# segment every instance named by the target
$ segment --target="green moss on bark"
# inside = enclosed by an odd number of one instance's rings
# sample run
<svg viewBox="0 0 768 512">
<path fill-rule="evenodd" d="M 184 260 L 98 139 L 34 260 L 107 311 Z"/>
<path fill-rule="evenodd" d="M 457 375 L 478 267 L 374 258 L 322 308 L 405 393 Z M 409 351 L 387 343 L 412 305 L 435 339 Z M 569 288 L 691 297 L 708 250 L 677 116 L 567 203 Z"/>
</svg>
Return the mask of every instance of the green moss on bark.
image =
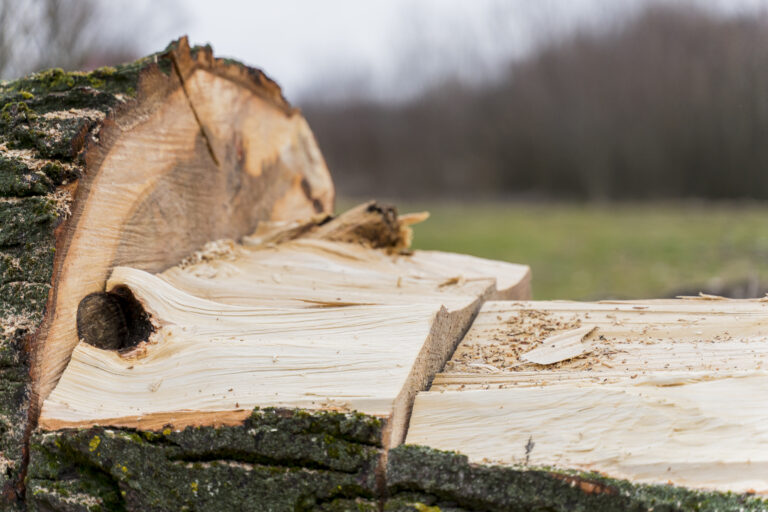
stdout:
<svg viewBox="0 0 768 512">
<path fill-rule="evenodd" d="M 15 325 L 20 325 L 30 329 L 41 320 L 50 285 L 55 251 L 53 231 L 60 220 L 59 202 L 50 196 L 34 196 L 20 199 L 12 199 L 0 200 L 0 298 L 0 317 L 7 337 L 9 328 Z M 0 336 L 0 353 L 5 343 L 4 338 Z"/>
<path fill-rule="evenodd" d="M 60 159 L 70 162 L 79 154 L 88 136 L 97 130 L 105 116 L 111 112 L 119 105 L 131 100 L 137 92 L 142 71 L 151 66 L 155 66 L 167 74 L 171 72 L 171 57 L 162 54 L 155 54 L 135 62 L 114 67 L 103 67 L 90 72 L 67 72 L 58 68 L 46 70 L 13 81 L 0 84 L 0 142 L 4 142 L 9 148 L 34 150 L 38 157 Z"/>
<path fill-rule="evenodd" d="M 32 245 L 42 242 L 52 242 L 52 230 L 59 215 L 57 211 L 57 203 L 53 198 L 36 196 L 16 200 L 12 199 L 0 200 L 0 248 L 11 248 Z"/>
<path fill-rule="evenodd" d="M 49 291 L 53 264 L 53 231 L 59 219 L 56 201 L 48 196 L 33 196 L 20 199 L 0 199 L 0 510 L 4 502 L 8 508 L 20 498 L 19 477 L 22 469 L 24 438 L 27 425 L 29 362 L 24 340 L 41 321 Z"/>
<path fill-rule="evenodd" d="M 381 424 L 377 419 L 357 414 L 259 409 L 239 427 L 190 427 L 177 432 L 169 428 L 158 431 L 95 428 L 35 434 L 32 439 L 26 502 L 30 510 L 66 510 L 74 499 L 87 510 L 169 511 L 174 510 L 330 510 L 365 510 L 375 497 L 375 470 L 380 456 Z"/>
<path fill-rule="evenodd" d="M 401 492 L 387 499 L 383 507 L 383 512 L 471 512 L 468 510 L 457 506 L 455 502 L 442 500 L 440 498 L 423 493 L 413 492 Z"/>
<path fill-rule="evenodd" d="M 54 191 L 55 184 L 46 173 L 33 169 L 19 158 L 7 157 L 0 154 L 0 197 L 23 197 L 37 195 L 44 195 Z"/>
<path fill-rule="evenodd" d="M 75 166 L 60 163 L 54 160 L 29 159 L 25 160 L 19 157 L 5 156 L 0 151 L 0 198 L 21 198 L 31 196 L 43 196 L 54 192 L 58 186 L 67 184 L 79 178 L 80 169 Z"/>
<path fill-rule="evenodd" d="M 379 451 L 376 446 L 380 438 L 380 421 L 363 415 L 326 412 L 311 413 L 299 410 L 257 409 L 244 423 L 242 427 L 230 428 L 216 428 L 208 427 L 188 428 L 178 432 L 170 431 L 161 432 L 154 442 L 172 442 L 166 451 L 167 457 L 177 460 L 204 460 L 221 459 L 268 464 L 278 461 L 282 464 L 354 473 L 364 469 L 367 475 L 372 475 L 373 468 L 378 461 Z M 370 482 L 365 486 L 372 487 L 374 483 Z"/>
<path fill-rule="evenodd" d="M 55 68 L 32 74 L 11 82 L 4 84 L 0 90 L 6 94 L 16 93 L 28 99 L 33 99 L 39 95 L 65 92 L 78 88 L 90 88 L 104 92 L 113 93 L 125 93 L 130 89 L 137 89 L 139 73 L 146 65 L 146 59 L 137 62 L 115 67 L 107 66 L 88 72 L 77 71 L 68 72 L 59 68 Z"/>
</svg>

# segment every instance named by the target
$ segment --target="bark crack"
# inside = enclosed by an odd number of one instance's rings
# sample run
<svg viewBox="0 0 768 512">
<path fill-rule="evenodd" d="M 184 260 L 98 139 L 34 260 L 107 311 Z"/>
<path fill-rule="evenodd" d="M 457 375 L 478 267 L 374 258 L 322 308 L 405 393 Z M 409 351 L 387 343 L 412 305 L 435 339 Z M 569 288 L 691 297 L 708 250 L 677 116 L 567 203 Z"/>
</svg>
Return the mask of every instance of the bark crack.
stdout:
<svg viewBox="0 0 768 512">
<path fill-rule="evenodd" d="M 201 121 L 197 111 L 187 89 L 185 80 L 181 72 L 175 55 L 171 52 L 169 55 L 172 62 L 174 71 L 180 82 L 181 88 L 188 103 L 195 119 L 199 127 L 207 148 L 208 152 L 216 166 L 220 169 L 220 165 L 219 160 L 216 155 L 209 137 Z"/>
<path fill-rule="evenodd" d="M 355 475 L 360 473 L 360 468 L 353 469 L 335 468 L 329 465 L 310 460 L 283 458 L 277 458 L 241 453 L 214 452 L 209 454 L 193 455 L 182 454 L 178 455 L 170 454 L 166 456 L 169 462 L 183 463 L 185 464 L 226 462 L 255 465 L 266 467 L 274 467 L 288 469 L 304 469 L 316 471 L 322 471 Z"/>
</svg>

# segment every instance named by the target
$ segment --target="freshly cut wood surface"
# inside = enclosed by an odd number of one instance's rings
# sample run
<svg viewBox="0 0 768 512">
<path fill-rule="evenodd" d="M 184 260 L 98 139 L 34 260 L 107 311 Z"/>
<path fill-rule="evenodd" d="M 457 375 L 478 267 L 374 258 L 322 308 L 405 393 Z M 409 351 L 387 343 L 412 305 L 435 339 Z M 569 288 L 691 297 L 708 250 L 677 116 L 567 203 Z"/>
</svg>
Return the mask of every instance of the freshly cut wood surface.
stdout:
<svg viewBox="0 0 768 512">
<path fill-rule="evenodd" d="M 552 364 L 577 357 L 583 354 L 591 349 L 590 345 L 584 341 L 597 328 L 592 326 L 587 326 L 566 331 L 562 333 L 554 335 L 542 340 L 541 345 L 525 353 L 521 356 L 521 360 L 531 363 L 546 365 Z"/>
<path fill-rule="evenodd" d="M 229 423 L 243 420 L 255 406 L 278 406 L 356 410 L 389 419 L 391 444 L 401 443 L 413 396 L 444 365 L 485 298 L 499 293 L 495 283 L 503 282 L 502 294 L 527 293 L 528 268 L 522 265 L 502 264 L 474 258 L 430 252 L 399 254 L 350 243 L 304 238 L 279 244 L 216 242 L 180 265 L 157 275 L 129 267 L 117 267 L 106 286 L 108 290 L 128 288 L 149 314 L 156 329 L 147 342 L 129 350 L 104 350 L 83 342 L 79 343 L 63 376 L 43 406 L 39 424 L 46 429 L 97 424 L 150 427 Z"/>
<path fill-rule="evenodd" d="M 545 384 L 552 382 L 615 382 L 653 377 L 681 375 L 710 375 L 716 377 L 768 369 L 768 302 L 753 300 L 689 300 L 663 300 L 590 303 L 568 302 L 521 302 L 489 301 L 485 305 L 443 372 L 437 376 L 432 389 L 455 389 L 460 386 L 480 388 L 487 385 L 520 386 Z M 592 349 L 582 357 L 544 366 L 526 362 L 520 356 L 541 345 L 542 341 L 556 334 L 581 327 L 597 327 L 584 341 Z"/>
<path fill-rule="evenodd" d="M 99 132 L 99 141 L 87 149 L 88 172 L 72 191 L 71 217 L 63 227 L 57 247 L 57 269 L 51 310 L 33 370 L 40 398 L 44 398 L 54 386 L 78 340 L 74 316 L 81 298 L 102 290 L 112 268 L 123 265 L 154 272 L 168 268 L 209 241 L 227 237 L 240 237 L 253 231 L 261 220 L 295 219 L 332 210 L 333 190 L 330 176 L 305 120 L 282 99 L 278 87 L 259 73 L 234 64 L 213 59 L 209 48 L 191 52 L 184 39 L 169 53 L 172 64 L 168 76 L 156 70 L 144 77 L 138 103 L 128 108 Z"/>
<path fill-rule="evenodd" d="M 486 260 L 428 251 L 417 251 L 410 255 L 392 255 L 358 245 L 311 239 L 302 239 L 271 247 L 260 247 L 249 252 L 247 244 L 239 247 L 233 244 L 228 247 L 242 253 L 187 267 L 174 267 L 161 274 L 164 279 L 183 291 L 208 299 L 234 305 L 250 305 L 303 307 L 396 304 L 418 300 L 445 305 L 449 310 L 462 307 L 479 296 L 502 293 L 527 293 L 528 268 L 521 265 L 506 264 L 506 272 L 491 264 L 485 269 Z M 519 286 L 498 290 L 495 282 L 517 278 Z"/>
<path fill-rule="evenodd" d="M 636 482 L 671 483 L 687 487 L 764 493 L 768 492 L 768 408 L 763 406 L 768 388 L 768 302 L 753 300 L 708 300 L 703 299 L 591 303 L 555 302 L 487 302 L 443 372 L 437 375 L 429 392 L 417 395 L 406 442 L 466 453 L 473 461 L 506 464 L 525 464 L 597 471 Z M 555 335 L 576 330 L 591 331 L 582 341 L 588 348 L 579 356 L 543 365 L 527 362 L 524 356 Z"/>
</svg>

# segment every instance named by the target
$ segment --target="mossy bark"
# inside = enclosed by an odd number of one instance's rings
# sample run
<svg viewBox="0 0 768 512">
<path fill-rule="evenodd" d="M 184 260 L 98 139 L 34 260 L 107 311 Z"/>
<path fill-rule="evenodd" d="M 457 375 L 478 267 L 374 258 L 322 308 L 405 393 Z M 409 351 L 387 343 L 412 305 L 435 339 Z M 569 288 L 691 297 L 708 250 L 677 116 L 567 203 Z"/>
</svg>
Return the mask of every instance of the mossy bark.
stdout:
<svg viewBox="0 0 768 512">
<path fill-rule="evenodd" d="M 49 197 L 0 198 L 0 492 L 0 505 L 13 503 L 19 498 L 20 492 L 19 480 L 23 466 L 25 434 L 28 426 L 27 413 L 31 399 L 28 388 L 29 374 L 29 356 L 26 346 L 27 338 L 41 321 L 50 286 L 51 272 L 54 247 L 52 232 L 58 219 L 54 202 Z"/>
<path fill-rule="evenodd" d="M 27 510 L 134 510 L 138 511 L 227 510 L 279 511 L 290 510 L 375 510 L 377 490 L 376 470 L 382 453 L 382 423 L 378 419 L 358 414 L 293 411 L 267 409 L 255 411 L 240 427 L 191 427 L 177 432 L 169 429 L 157 432 L 96 428 L 35 434 L 32 440 L 27 490 Z"/>
<path fill-rule="evenodd" d="M 391 450 L 388 455 L 387 482 L 390 497 L 384 509 L 391 512 L 460 511 L 581 511 L 587 512 L 614 511 L 761 511 L 768 510 L 768 501 L 757 497 L 729 493 L 703 492 L 667 485 L 640 485 L 604 477 L 594 473 L 565 472 L 543 468 L 507 467 L 470 464 L 466 456 L 454 453 L 438 451 L 426 447 L 405 445 Z"/>
<path fill-rule="evenodd" d="M 256 410 L 241 426 L 215 427 L 191 427 L 181 430 L 142 431 L 99 427 L 34 433 L 27 485 L 27 510 L 64 511 L 165 511 L 188 510 L 328 511 L 447 512 L 538 510 L 555 511 L 683 511 L 766 510 L 768 502 L 753 496 L 694 491 L 671 486 L 634 484 L 591 474 L 561 472 L 545 468 L 503 467 L 470 464 L 465 456 L 418 446 L 402 446 L 384 453 L 382 439 L 384 426 L 380 420 L 361 414 L 272 409 Z"/>
</svg>

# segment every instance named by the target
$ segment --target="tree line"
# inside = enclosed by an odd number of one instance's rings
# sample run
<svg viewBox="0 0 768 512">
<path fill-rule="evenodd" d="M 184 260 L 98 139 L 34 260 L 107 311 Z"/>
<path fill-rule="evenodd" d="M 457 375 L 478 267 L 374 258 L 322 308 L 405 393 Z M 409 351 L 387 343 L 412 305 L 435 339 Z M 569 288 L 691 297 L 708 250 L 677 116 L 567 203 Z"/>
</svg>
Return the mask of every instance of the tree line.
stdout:
<svg viewBox="0 0 768 512">
<path fill-rule="evenodd" d="M 320 143 L 341 194 L 353 196 L 484 198 L 493 197 L 601 200 L 692 198 L 723 199 L 768 199 L 768 19 L 760 15 L 722 16 L 698 8 L 654 5 L 640 12 L 636 17 L 600 31 L 584 31 L 547 43 L 525 58 L 509 63 L 499 79 L 476 86 L 448 80 L 403 103 L 387 103 L 359 97 L 345 101 L 307 101 L 302 107 Z"/>
</svg>

